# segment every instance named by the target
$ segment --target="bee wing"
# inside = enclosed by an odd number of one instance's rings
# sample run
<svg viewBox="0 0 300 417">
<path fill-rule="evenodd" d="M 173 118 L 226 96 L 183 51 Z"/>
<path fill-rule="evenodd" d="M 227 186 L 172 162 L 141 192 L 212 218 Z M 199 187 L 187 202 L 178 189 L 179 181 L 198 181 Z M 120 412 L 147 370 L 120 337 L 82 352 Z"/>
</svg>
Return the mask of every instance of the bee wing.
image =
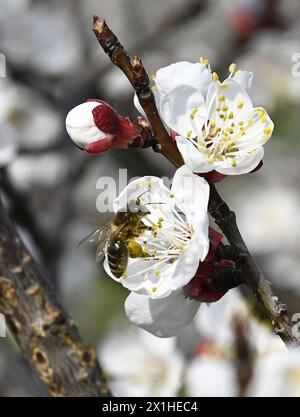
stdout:
<svg viewBox="0 0 300 417">
<path fill-rule="evenodd" d="M 87 242 L 94 242 L 101 243 L 102 241 L 106 241 L 107 238 L 110 231 L 111 226 L 111 222 L 107 222 L 105 225 L 101 226 L 100 226 L 85 237 L 79 242 L 78 247 Z"/>
<path fill-rule="evenodd" d="M 105 253 L 106 243 L 107 245 L 107 240 L 102 240 L 98 246 L 97 245 L 96 254 L 96 262 L 98 263 L 102 261 L 104 257 Z"/>
<path fill-rule="evenodd" d="M 98 263 L 103 260 L 105 253 L 105 251 L 107 244 L 115 238 L 118 234 L 126 225 L 126 223 L 120 225 L 115 231 L 111 233 L 111 223 L 109 223 L 109 228 L 107 232 L 108 233 L 103 233 L 103 234 L 98 240 L 98 244 L 96 252 L 96 262 Z"/>
</svg>

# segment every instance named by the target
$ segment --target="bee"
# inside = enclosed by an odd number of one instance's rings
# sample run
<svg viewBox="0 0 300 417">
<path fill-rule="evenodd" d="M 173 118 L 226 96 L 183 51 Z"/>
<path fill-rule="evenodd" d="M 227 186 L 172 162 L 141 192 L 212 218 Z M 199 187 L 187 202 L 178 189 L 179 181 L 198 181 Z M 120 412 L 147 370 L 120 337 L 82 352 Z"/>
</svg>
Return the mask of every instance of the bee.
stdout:
<svg viewBox="0 0 300 417">
<path fill-rule="evenodd" d="M 146 215 L 150 213 L 145 206 L 140 203 L 140 195 L 134 204 L 127 205 L 127 211 L 118 211 L 109 222 L 104 225 L 99 227 L 80 242 L 78 246 L 87 241 L 96 241 L 97 245 L 96 254 L 96 261 L 100 263 L 106 252 L 109 267 L 112 273 L 115 277 L 120 278 L 124 275 L 128 264 L 129 257 L 144 257 L 149 256 L 135 240 L 138 237 L 146 230 L 151 230 L 151 227 L 145 225 L 142 220 Z"/>
</svg>

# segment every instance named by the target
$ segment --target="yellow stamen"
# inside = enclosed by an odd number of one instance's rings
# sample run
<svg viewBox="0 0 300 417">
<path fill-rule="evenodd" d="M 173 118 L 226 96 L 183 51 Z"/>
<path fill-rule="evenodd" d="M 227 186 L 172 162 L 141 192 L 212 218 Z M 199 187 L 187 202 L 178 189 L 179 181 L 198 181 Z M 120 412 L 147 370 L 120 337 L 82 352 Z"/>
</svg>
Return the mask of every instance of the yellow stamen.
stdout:
<svg viewBox="0 0 300 417">
<path fill-rule="evenodd" d="M 237 65 L 234 63 L 232 63 L 229 67 L 229 71 L 230 73 L 234 73 L 236 69 Z"/>
<path fill-rule="evenodd" d="M 218 81 L 219 79 L 219 77 L 217 73 L 215 71 L 214 73 L 213 71 L 212 76 L 213 81 Z"/>
<path fill-rule="evenodd" d="M 223 83 L 219 85 L 219 89 L 224 90 L 228 88 L 229 84 L 227 83 Z"/>
<path fill-rule="evenodd" d="M 195 116 L 195 115 L 198 111 L 198 108 L 195 108 L 195 110 L 194 108 L 190 114 L 190 116 L 193 120 Z"/>
<path fill-rule="evenodd" d="M 269 126 L 265 128 L 263 132 L 266 137 L 270 135 L 271 134 L 273 129 L 271 128 L 273 127 Z"/>
</svg>

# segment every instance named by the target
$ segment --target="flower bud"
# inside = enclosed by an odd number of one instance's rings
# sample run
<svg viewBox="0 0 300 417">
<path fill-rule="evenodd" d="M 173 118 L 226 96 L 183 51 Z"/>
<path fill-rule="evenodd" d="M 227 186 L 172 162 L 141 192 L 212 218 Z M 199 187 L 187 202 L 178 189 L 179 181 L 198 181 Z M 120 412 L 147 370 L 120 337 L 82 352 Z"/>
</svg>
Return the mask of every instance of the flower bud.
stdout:
<svg viewBox="0 0 300 417">
<path fill-rule="evenodd" d="M 110 105 L 103 101 L 95 99 L 91 99 L 86 102 L 79 105 L 72 109 L 68 114 L 66 118 L 66 128 L 70 137 L 77 146 L 89 153 L 94 154 L 99 154 L 103 153 L 111 148 L 126 148 L 140 136 L 139 128 L 128 118 L 120 116 Z"/>
</svg>

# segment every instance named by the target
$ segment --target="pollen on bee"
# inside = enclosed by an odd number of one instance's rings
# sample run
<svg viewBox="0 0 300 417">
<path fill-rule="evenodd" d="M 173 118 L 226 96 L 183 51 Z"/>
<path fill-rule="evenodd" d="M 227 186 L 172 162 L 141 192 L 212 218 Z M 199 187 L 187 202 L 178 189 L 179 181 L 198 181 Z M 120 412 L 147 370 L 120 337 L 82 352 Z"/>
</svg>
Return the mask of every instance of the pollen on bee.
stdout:
<svg viewBox="0 0 300 417">
<path fill-rule="evenodd" d="M 155 274 L 155 276 L 159 277 L 161 274 L 161 272 L 160 271 L 156 271 Z"/>
<path fill-rule="evenodd" d="M 201 64 L 205 64 L 205 58 L 201 56 L 200 58 L 200 62 Z"/>
<path fill-rule="evenodd" d="M 123 274 L 122 278 L 125 280 L 129 277 L 128 276 L 127 274 Z"/>
<path fill-rule="evenodd" d="M 153 294 L 154 293 L 157 291 L 157 287 L 153 287 L 152 290 Z"/>
<path fill-rule="evenodd" d="M 191 138 L 190 137 L 192 136 L 192 132 L 190 129 L 187 133 L 187 137 Z"/>
<path fill-rule="evenodd" d="M 223 111 L 227 111 L 228 110 L 228 106 L 227 105 L 223 105 L 222 108 Z"/>
<path fill-rule="evenodd" d="M 240 109 L 242 109 L 244 106 L 244 102 L 241 101 L 237 103 L 237 107 Z"/>
<path fill-rule="evenodd" d="M 151 87 L 152 92 L 153 91 L 157 91 L 157 87 L 158 86 L 154 85 L 152 86 Z"/>
<path fill-rule="evenodd" d="M 147 186 L 149 189 L 152 188 L 152 184 L 150 180 L 147 184 Z"/>
<path fill-rule="evenodd" d="M 229 119 L 233 119 L 234 117 L 234 113 L 231 111 L 228 116 Z"/>
<path fill-rule="evenodd" d="M 176 196 L 173 194 L 169 194 L 169 198 L 174 198 Z"/>
<path fill-rule="evenodd" d="M 219 96 L 218 99 L 221 103 L 222 102 L 225 101 L 225 97 L 223 94 Z"/>
<path fill-rule="evenodd" d="M 152 74 L 151 76 L 151 80 L 155 81 L 156 79 L 156 74 Z"/>
</svg>

